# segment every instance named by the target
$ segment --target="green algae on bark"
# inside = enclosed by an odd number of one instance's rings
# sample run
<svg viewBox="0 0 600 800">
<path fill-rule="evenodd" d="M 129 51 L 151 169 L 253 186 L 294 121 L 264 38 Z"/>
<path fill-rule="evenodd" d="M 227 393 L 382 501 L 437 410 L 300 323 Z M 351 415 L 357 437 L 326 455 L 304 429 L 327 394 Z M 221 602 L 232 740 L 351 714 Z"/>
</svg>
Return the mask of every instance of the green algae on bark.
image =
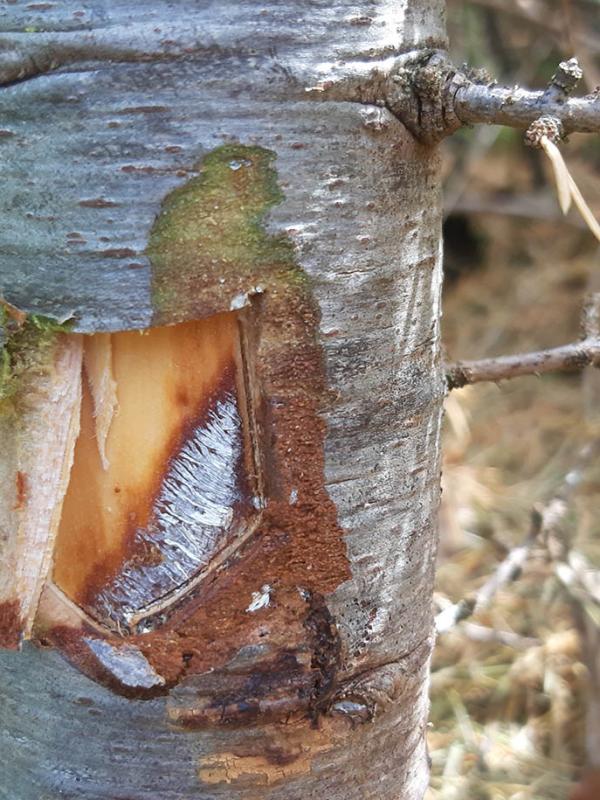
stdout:
<svg viewBox="0 0 600 800">
<path fill-rule="evenodd" d="M 242 305 L 244 296 L 274 288 L 300 288 L 307 285 L 306 274 L 295 264 L 293 243 L 284 235 L 270 235 L 264 228 L 264 220 L 269 209 L 284 199 L 272 164 L 275 155 L 262 147 L 228 143 L 211 151 L 199 161 L 199 174 L 167 195 L 150 235 L 147 253 L 152 265 L 153 324 L 197 318 Z"/>
</svg>

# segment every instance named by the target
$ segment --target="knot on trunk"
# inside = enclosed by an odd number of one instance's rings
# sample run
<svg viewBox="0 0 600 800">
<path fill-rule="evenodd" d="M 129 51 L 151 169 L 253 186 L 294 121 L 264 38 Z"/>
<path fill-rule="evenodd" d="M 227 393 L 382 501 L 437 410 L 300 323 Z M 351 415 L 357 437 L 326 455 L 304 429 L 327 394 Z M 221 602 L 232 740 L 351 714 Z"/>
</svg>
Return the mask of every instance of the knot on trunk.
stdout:
<svg viewBox="0 0 600 800">
<path fill-rule="evenodd" d="M 390 110 L 412 133 L 421 143 L 434 145 L 464 125 L 454 111 L 454 98 L 458 90 L 470 80 L 466 75 L 456 69 L 442 51 L 426 51 L 412 55 L 397 65 L 389 75 L 386 88 L 386 105 Z"/>
</svg>

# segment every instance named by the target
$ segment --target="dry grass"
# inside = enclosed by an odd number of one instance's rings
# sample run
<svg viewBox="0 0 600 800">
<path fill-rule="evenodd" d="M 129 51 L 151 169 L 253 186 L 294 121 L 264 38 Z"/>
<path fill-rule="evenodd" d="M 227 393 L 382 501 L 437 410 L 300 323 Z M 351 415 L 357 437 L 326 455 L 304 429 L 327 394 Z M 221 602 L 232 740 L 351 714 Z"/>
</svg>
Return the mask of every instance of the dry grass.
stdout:
<svg viewBox="0 0 600 800">
<path fill-rule="evenodd" d="M 567 800 L 586 760 L 585 720 L 587 679 L 573 601 L 559 581 L 546 547 L 534 547 L 520 577 L 500 590 L 489 607 L 440 637 L 432 665 L 430 747 L 433 774 L 427 800 Z M 564 220 L 554 196 L 551 168 L 542 155 L 525 150 L 519 132 L 482 127 L 453 137 L 446 145 L 446 202 L 454 211 L 488 208 L 468 217 L 465 231 L 454 229 L 454 247 L 446 261 L 451 273 L 445 296 L 443 328 L 449 362 L 558 346 L 578 338 L 581 303 L 586 291 L 600 291 L 600 255 L 594 238 L 580 228 L 574 211 Z M 527 537 L 532 506 L 547 502 L 564 483 L 587 440 L 600 438 L 600 369 L 584 374 L 521 378 L 497 386 L 482 384 L 451 393 L 446 406 L 444 484 L 437 594 L 439 605 L 472 596 L 512 548 Z M 599 81 L 600 51 L 589 46 L 600 39 L 598 5 L 580 0 L 501 0 L 449 0 L 449 28 L 454 61 L 488 66 L 495 76 L 532 87 L 544 87 L 559 60 L 577 53 L 585 69 L 588 91 Z M 571 499 L 559 533 L 600 569 L 600 465 L 593 464 Z M 600 219 L 600 144 L 597 137 L 572 136 L 570 143 L 561 147 L 566 163 L 596 215 Z M 472 624 L 518 635 L 512 646 L 474 640 Z M 589 602 L 585 611 L 600 627 L 600 605 Z M 600 800 L 600 791 L 588 788 L 577 799 Z"/>
<path fill-rule="evenodd" d="M 535 645 L 517 638 L 516 647 L 473 641 L 468 622 L 439 638 L 432 669 L 430 747 L 433 773 L 428 800 L 565 800 L 585 761 L 585 673 L 571 600 L 555 576 L 554 566 L 541 546 L 533 552 L 518 580 L 500 590 L 491 606 L 471 619 L 477 624 L 539 640 Z M 477 590 L 510 549 L 527 535 L 532 505 L 548 500 L 563 482 L 584 442 L 598 435 L 599 374 L 521 378 L 501 385 L 480 385 L 453 392 L 447 401 L 444 484 L 438 581 L 438 596 L 456 602 Z M 577 339 L 581 301 L 600 265 L 593 238 L 561 221 L 558 209 L 555 221 L 543 222 L 481 214 L 473 220 L 475 234 L 485 243 L 481 263 L 463 264 L 468 270 L 448 288 L 445 299 L 444 336 L 450 359 L 480 357 L 558 345 Z M 564 534 L 600 567 L 600 486 L 597 468 L 591 471 L 575 494 L 564 524 Z M 479 189 L 494 190 L 505 185 L 513 172 L 526 169 L 511 152 L 496 148 L 485 154 L 485 169 L 474 170 Z M 577 161 L 570 166 L 590 198 L 600 195 L 587 170 Z"/>
</svg>

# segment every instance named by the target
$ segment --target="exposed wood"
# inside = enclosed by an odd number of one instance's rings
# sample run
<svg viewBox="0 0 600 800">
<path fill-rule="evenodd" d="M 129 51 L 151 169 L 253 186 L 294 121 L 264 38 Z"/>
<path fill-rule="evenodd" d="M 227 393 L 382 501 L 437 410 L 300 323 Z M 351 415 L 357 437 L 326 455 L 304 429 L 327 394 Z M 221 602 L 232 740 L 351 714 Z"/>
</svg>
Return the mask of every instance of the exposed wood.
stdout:
<svg viewBox="0 0 600 800">
<path fill-rule="evenodd" d="M 227 542 L 232 532 L 256 516 L 242 419 L 246 417 L 237 316 L 233 312 L 196 323 L 147 330 L 85 337 L 84 354 L 85 373 L 80 434 L 62 513 L 54 561 L 54 580 L 67 595 L 100 621 L 127 627 L 128 620 L 142 618 L 144 608 L 168 597 L 198 573 Z M 107 401 L 101 382 L 114 383 L 114 396 Z M 110 420 L 98 424 L 108 402 Z M 113 362 L 107 377 L 106 360 Z"/>
</svg>

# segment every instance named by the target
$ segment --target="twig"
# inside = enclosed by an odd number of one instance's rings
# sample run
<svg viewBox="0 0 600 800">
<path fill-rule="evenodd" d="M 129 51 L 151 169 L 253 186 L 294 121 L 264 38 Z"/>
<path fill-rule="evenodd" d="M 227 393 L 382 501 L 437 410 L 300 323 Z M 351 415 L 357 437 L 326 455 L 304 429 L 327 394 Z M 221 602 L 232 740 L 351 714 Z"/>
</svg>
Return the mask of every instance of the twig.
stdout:
<svg viewBox="0 0 600 800">
<path fill-rule="evenodd" d="M 544 545 L 555 562 L 555 570 L 560 578 L 561 574 L 568 585 L 581 596 L 600 601 L 600 576 L 592 572 L 582 555 L 569 550 L 565 538 L 561 535 L 560 527 L 567 511 L 569 498 L 583 480 L 585 468 L 597 455 L 600 445 L 600 440 L 581 447 L 575 465 L 565 475 L 552 497 L 543 505 L 533 506 L 529 531 L 523 543 L 511 549 L 474 596 L 461 599 L 458 603 L 452 604 L 445 598 L 438 597 L 439 604 L 446 606 L 435 616 L 435 625 L 438 635 L 447 632 L 472 615 L 488 608 L 500 589 L 518 578 L 535 545 L 539 543 Z M 495 632 L 497 641 L 502 641 L 502 636 L 507 633 L 488 629 Z M 492 634 L 488 633 L 485 640 L 492 641 Z M 504 642 L 508 643 L 509 636 L 504 636 Z M 473 636 L 485 634 L 475 632 Z"/>
<path fill-rule="evenodd" d="M 435 626 L 438 634 L 443 634 L 450 630 L 473 614 L 487 608 L 501 588 L 519 577 L 533 547 L 546 525 L 554 520 L 555 508 L 550 504 L 543 511 L 532 509 L 530 529 L 524 543 L 511 549 L 503 560 L 480 588 L 474 596 L 464 598 L 454 604 L 448 604 L 435 616 Z"/>
<path fill-rule="evenodd" d="M 462 626 L 462 630 L 467 637 L 474 641 L 488 643 L 498 643 L 516 649 L 524 650 L 541 645 L 541 640 L 534 637 L 523 636 L 512 631 L 500 630 L 468 621 Z"/>
<path fill-rule="evenodd" d="M 446 372 L 447 382 L 450 389 L 460 388 L 468 384 L 483 382 L 497 382 L 501 380 L 528 375 L 538 375 L 550 372 L 579 370 L 589 366 L 598 366 L 600 362 L 600 341 L 574 343 L 551 349 L 540 351 L 480 360 L 459 362 L 448 367 Z"/>
<path fill-rule="evenodd" d="M 538 537 L 542 527 L 543 519 L 539 512 L 533 511 L 531 519 L 531 525 L 526 541 L 521 545 L 511 549 L 505 558 L 474 596 L 467 597 L 452 605 L 447 599 L 443 599 L 446 605 L 435 617 L 435 627 L 438 634 L 446 633 L 476 612 L 485 609 L 490 603 L 501 587 L 514 580 L 520 575 L 523 566 L 529 555 L 530 551 Z M 441 606 L 442 598 L 438 598 Z"/>
<path fill-rule="evenodd" d="M 548 87 L 541 91 L 530 91 L 517 87 L 500 87 L 485 71 L 466 68 L 457 69 L 451 64 L 443 50 L 400 56 L 383 84 L 372 80 L 369 94 L 363 85 L 355 86 L 349 95 L 349 83 L 343 98 L 372 103 L 377 93 L 383 91 L 383 97 L 377 96 L 378 101 L 383 100 L 390 111 L 422 142 L 434 145 L 461 127 L 475 123 L 498 124 L 526 130 L 540 118 L 551 118 L 555 121 L 560 139 L 572 132 L 600 132 L 600 95 L 597 91 L 584 97 L 570 98 L 570 93 L 583 74 L 575 58 L 561 62 Z"/>
<path fill-rule="evenodd" d="M 588 366 L 600 367 L 600 333 L 598 329 L 600 316 L 600 293 L 594 293 L 585 306 L 582 316 L 583 337 L 581 341 L 545 350 L 486 359 L 467 361 L 460 361 L 446 367 L 446 378 L 449 389 L 460 388 L 468 384 L 483 382 L 497 382 L 501 380 L 527 375 L 539 375 L 543 373 L 580 370 Z"/>
<path fill-rule="evenodd" d="M 534 544 L 537 540 L 543 525 L 543 517 L 541 513 L 534 509 L 531 515 L 530 529 L 526 539 L 522 544 L 511 549 L 505 558 L 498 566 L 494 572 L 479 589 L 476 595 L 474 608 L 477 612 L 488 607 L 497 593 L 502 587 L 518 578 Z"/>
<path fill-rule="evenodd" d="M 438 635 L 442 635 L 457 627 L 461 622 L 460 631 L 469 638 L 478 642 L 494 642 L 518 649 L 525 649 L 541 644 L 537 638 L 522 636 L 511 631 L 501 630 L 467 621 L 475 609 L 475 598 L 466 598 L 453 605 L 448 599 L 437 595 L 438 604 L 448 604 L 435 616 L 435 628 Z"/>
<path fill-rule="evenodd" d="M 530 91 L 516 86 L 511 88 L 467 82 L 459 86 L 454 96 L 454 113 L 463 124 L 486 123 L 526 129 L 540 117 L 552 117 L 560 121 L 564 135 L 577 131 L 591 133 L 600 132 L 600 94 L 595 92 L 586 96 L 573 98 L 567 97 L 573 85 L 561 87 L 555 81 L 544 91 Z M 562 62 L 561 67 L 576 61 L 572 58 L 571 62 Z M 579 71 L 579 78 L 583 74 Z"/>
<path fill-rule="evenodd" d="M 462 621 L 472 615 L 475 607 L 475 600 L 472 598 L 465 598 L 454 604 L 449 603 L 446 607 L 435 616 L 435 628 L 438 635 L 445 633 L 457 626 Z"/>
<path fill-rule="evenodd" d="M 564 515 L 566 508 L 566 504 L 563 498 L 564 493 L 574 490 L 572 472 L 571 470 L 564 479 L 560 488 L 555 495 L 546 505 L 532 508 L 530 526 L 526 539 L 522 544 L 512 548 L 494 572 L 480 588 L 476 594 L 474 610 L 478 612 L 488 607 L 500 589 L 518 578 L 536 543 L 547 538 L 549 534 L 557 525 Z"/>
</svg>

